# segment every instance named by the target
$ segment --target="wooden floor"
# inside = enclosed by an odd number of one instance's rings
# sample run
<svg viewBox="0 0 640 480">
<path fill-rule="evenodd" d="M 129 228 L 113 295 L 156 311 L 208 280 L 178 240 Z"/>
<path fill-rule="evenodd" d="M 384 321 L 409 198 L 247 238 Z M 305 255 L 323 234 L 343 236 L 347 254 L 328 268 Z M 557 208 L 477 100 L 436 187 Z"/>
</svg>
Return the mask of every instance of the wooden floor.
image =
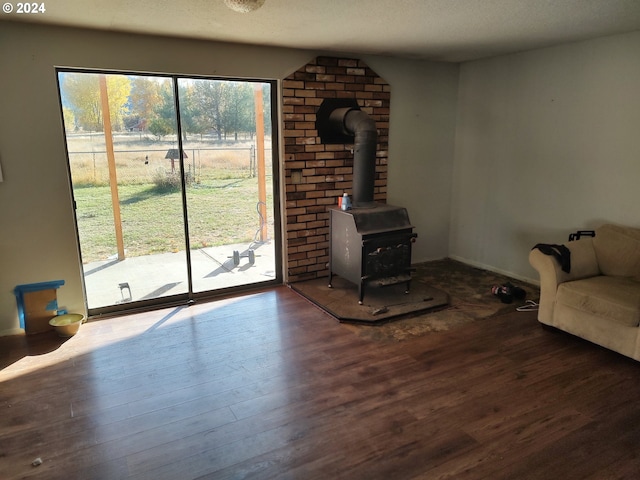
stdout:
<svg viewBox="0 0 640 480">
<path fill-rule="evenodd" d="M 6 337 L 0 340 L 0 477 L 58 479 L 241 479 L 245 478 L 322 479 L 637 479 L 640 466 L 640 364 L 570 336 L 541 329 L 532 312 L 515 312 L 402 342 L 379 342 L 363 339 L 285 286 L 268 291 L 210 303 L 86 323 L 76 336 L 62 343 L 53 335 L 30 343 Z M 31 466 L 40 457 L 42 465 Z"/>
</svg>

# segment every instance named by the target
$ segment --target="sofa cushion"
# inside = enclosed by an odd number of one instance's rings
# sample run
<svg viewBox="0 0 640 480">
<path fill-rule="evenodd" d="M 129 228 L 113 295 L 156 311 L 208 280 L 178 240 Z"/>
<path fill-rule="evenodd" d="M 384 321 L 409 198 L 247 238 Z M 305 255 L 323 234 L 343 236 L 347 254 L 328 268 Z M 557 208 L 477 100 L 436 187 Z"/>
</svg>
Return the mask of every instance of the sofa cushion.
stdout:
<svg viewBox="0 0 640 480">
<path fill-rule="evenodd" d="M 632 277 L 640 282 L 640 229 L 633 228 L 614 225 L 604 225 L 596 230 L 596 235 L 593 239 L 593 244 L 597 259 L 600 272 L 604 275 L 627 277 Z"/>
<path fill-rule="evenodd" d="M 556 302 L 586 312 L 603 317 L 613 322 L 631 327 L 637 327 L 640 323 L 640 283 L 630 278 L 599 275 L 594 277 L 573 281 L 566 282 L 559 285 L 557 293 Z"/>
</svg>

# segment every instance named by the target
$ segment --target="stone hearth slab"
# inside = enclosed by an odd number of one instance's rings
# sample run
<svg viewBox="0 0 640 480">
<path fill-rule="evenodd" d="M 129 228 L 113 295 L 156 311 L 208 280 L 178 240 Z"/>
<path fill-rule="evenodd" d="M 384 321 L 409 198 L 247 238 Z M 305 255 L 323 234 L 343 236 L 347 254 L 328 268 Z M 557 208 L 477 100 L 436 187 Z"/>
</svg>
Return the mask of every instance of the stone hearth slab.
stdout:
<svg viewBox="0 0 640 480">
<path fill-rule="evenodd" d="M 321 278 L 290 284 L 291 288 L 305 297 L 335 317 L 341 322 L 353 323 L 374 324 L 382 323 L 412 314 L 441 309 L 449 305 L 449 295 L 440 289 L 418 282 L 412 282 L 410 292 L 405 294 L 405 283 L 381 287 L 366 286 L 363 305 L 358 304 L 358 289 L 356 285 L 335 275 L 332 280 L 333 288 L 328 288 L 328 278 Z"/>
</svg>

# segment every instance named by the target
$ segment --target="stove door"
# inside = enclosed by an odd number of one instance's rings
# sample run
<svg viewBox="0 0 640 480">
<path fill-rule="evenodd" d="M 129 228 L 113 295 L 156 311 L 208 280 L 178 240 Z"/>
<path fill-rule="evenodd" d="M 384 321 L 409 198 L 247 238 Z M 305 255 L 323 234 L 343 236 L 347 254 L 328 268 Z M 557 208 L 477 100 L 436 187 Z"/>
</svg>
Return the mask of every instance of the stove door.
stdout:
<svg viewBox="0 0 640 480">
<path fill-rule="evenodd" d="M 411 267 L 411 245 L 413 240 L 417 235 L 410 232 L 405 233 L 379 236 L 375 238 L 365 240 L 364 244 L 365 252 L 364 251 L 363 279 L 368 280 L 387 277 L 396 277 L 408 273 Z"/>
</svg>

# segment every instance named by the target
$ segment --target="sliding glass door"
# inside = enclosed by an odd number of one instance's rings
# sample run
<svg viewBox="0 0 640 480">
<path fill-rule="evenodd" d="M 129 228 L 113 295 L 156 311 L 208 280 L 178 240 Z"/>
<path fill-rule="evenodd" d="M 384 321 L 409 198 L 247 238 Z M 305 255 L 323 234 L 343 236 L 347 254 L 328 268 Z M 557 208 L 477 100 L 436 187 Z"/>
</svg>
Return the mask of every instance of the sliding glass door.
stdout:
<svg viewBox="0 0 640 480">
<path fill-rule="evenodd" d="M 264 134 L 271 131 L 270 99 L 272 86 L 267 83 L 252 83 L 236 81 L 180 78 L 178 82 L 180 113 L 187 185 L 186 191 L 191 258 L 194 270 L 193 289 L 197 292 L 272 279 L 275 274 L 273 231 L 273 171 L 271 135 Z"/>
<path fill-rule="evenodd" d="M 183 77 L 59 70 L 58 78 L 87 305 L 91 314 L 137 307 L 152 303 L 191 300 L 198 296 L 258 284 L 279 282 L 280 248 L 274 232 L 277 227 L 277 213 L 274 207 L 275 180 L 271 101 L 273 84 L 269 83 Z"/>
</svg>

